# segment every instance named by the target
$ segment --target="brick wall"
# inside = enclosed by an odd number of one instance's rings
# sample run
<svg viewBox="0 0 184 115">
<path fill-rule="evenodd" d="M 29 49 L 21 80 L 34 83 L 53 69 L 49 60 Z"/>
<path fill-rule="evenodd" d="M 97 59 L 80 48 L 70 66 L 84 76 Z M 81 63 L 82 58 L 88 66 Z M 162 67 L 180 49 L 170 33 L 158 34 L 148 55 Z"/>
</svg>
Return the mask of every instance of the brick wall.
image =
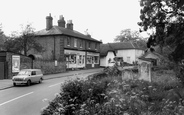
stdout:
<svg viewBox="0 0 184 115">
<path fill-rule="evenodd" d="M 66 70 L 66 66 L 65 62 L 58 62 L 56 67 L 55 65 L 55 62 L 53 61 L 49 61 L 37 60 L 39 61 L 34 61 L 34 68 L 41 69 L 44 75 L 45 74 L 51 74 L 65 72 Z"/>
<path fill-rule="evenodd" d="M 7 53 L 6 57 L 7 65 L 8 67 L 7 66 L 8 70 L 7 73 L 7 77 L 10 79 L 15 75 L 19 72 L 17 72 L 13 73 L 12 70 L 12 55 L 16 55 L 20 56 L 20 70 L 23 69 L 31 69 L 32 63 L 32 59 L 26 56 L 20 55 L 13 53 Z"/>
</svg>

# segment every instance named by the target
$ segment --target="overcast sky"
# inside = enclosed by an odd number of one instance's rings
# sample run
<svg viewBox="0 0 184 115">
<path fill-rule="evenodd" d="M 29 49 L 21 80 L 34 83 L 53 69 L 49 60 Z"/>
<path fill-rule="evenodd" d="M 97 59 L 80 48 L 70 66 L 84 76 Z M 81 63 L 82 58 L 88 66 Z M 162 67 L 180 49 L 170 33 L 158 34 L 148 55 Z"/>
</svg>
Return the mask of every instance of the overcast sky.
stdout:
<svg viewBox="0 0 184 115">
<path fill-rule="evenodd" d="M 82 33 L 87 29 L 93 38 L 104 41 L 103 43 L 113 42 L 114 38 L 119 35 L 121 30 L 129 28 L 133 30 L 138 30 L 139 28 L 136 22 L 140 21 L 139 17 L 140 15 L 140 11 L 139 0 L 1 0 L 0 15 L 0 23 L 2 23 L 3 31 L 8 35 L 13 31 L 20 31 L 20 26 L 21 24 L 25 25 L 31 23 L 35 30 L 40 30 L 46 28 L 46 17 L 50 12 L 53 19 L 53 24 L 57 26 L 57 20 L 59 19 L 59 15 L 64 15 L 65 21 L 72 20 L 74 25 L 74 30 L 78 31 Z"/>
</svg>

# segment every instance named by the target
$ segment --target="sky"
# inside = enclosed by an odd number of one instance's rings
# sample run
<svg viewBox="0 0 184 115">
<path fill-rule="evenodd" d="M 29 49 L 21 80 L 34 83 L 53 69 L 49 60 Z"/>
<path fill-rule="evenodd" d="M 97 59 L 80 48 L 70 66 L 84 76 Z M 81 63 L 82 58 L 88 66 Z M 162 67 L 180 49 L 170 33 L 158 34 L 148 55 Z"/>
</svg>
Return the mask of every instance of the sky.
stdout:
<svg viewBox="0 0 184 115">
<path fill-rule="evenodd" d="M 2 25 L 2 29 L 6 35 L 10 35 L 14 31 L 21 31 L 21 25 L 31 24 L 35 31 L 38 31 L 46 28 L 46 17 L 50 12 L 53 19 L 53 25 L 56 25 L 60 15 L 63 15 L 65 21 L 72 20 L 74 30 L 75 30 L 84 34 L 87 29 L 89 34 L 94 38 L 98 40 L 102 40 L 103 43 L 109 43 L 113 42 L 115 37 L 120 34 L 120 31 L 126 29 L 139 30 L 139 26 L 136 24 L 141 20 L 139 19 L 140 13 L 140 9 L 139 0 L 1 0 L 0 15 L 0 22 Z"/>
</svg>

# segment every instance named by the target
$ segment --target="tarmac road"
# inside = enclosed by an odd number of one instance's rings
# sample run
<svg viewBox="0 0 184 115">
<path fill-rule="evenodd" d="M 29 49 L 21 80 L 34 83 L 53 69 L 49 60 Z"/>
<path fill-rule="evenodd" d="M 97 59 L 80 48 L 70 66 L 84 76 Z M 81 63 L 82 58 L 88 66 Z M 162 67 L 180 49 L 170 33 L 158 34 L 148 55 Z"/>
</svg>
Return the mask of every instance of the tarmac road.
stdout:
<svg viewBox="0 0 184 115">
<path fill-rule="evenodd" d="M 48 105 L 49 101 L 49 100 L 53 100 L 56 94 L 60 92 L 61 84 L 70 79 L 76 79 L 76 77 L 83 78 L 93 73 L 82 73 L 84 74 L 75 75 L 67 77 L 63 77 L 59 78 L 45 80 L 40 84 L 34 84 L 28 87 L 28 86 L 21 85 L 21 86 L 14 87 L 4 90 L 0 90 L 0 115 L 40 115 L 40 112 L 42 108 Z"/>
</svg>

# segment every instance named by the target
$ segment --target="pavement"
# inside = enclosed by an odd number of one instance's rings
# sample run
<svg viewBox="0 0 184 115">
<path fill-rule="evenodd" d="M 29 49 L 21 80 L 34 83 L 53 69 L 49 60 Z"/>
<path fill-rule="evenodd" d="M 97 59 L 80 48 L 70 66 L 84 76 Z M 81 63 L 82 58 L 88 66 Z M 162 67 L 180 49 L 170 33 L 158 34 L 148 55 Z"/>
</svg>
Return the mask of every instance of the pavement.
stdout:
<svg viewBox="0 0 184 115">
<path fill-rule="evenodd" d="M 61 73 L 55 74 L 44 75 L 43 78 L 45 80 L 57 78 L 71 76 L 75 75 L 79 75 L 83 73 L 88 73 L 99 72 L 103 70 L 103 68 L 98 68 L 94 69 L 91 69 L 83 70 L 69 71 Z M 0 80 L 0 90 L 8 89 L 9 88 L 13 87 L 13 84 L 12 79 L 2 79 L 4 80 Z"/>
</svg>

